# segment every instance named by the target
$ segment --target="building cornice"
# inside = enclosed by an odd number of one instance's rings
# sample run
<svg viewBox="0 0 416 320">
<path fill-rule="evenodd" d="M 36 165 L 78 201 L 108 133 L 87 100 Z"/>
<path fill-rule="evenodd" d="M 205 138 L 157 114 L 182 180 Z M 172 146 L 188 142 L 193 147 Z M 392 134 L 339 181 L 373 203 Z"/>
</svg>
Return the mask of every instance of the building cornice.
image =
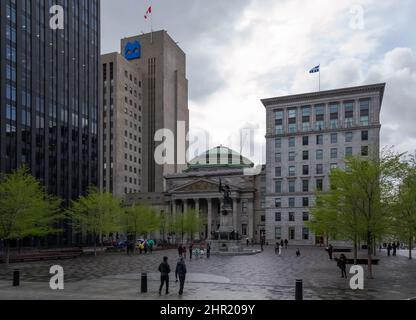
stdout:
<svg viewBox="0 0 416 320">
<path fill-rule="evenodd" d="M 337 89 L 318 92 L 314 92 L 301 94 L 270 98 L 268 99 L 262 99 L 261 101 L 266 108 L 270 106 L 275 106 L 283 104 L 294 103 L 299 102 L 303 102 L 307 100 L 317 100 L 321 99 L 330 98 L 338 99 L 342 96 L 355 95 L 359 94 L 379 92 L 380 98 L 380 105 L 382 104 L 386 83 L 375 84 L 355 87 Z"/>
</svg>

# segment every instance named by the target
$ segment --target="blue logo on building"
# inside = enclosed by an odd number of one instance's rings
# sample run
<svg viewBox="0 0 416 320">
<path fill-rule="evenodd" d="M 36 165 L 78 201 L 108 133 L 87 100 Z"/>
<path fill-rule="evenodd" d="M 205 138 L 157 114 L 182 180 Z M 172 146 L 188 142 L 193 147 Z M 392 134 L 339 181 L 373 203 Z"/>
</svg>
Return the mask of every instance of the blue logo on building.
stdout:
<svg viewBox="0 0 416 320">
<path fill-rule="evenodd" d="M 124 52 L 124 57 L 128 60 L 139 59 L 141 56 L 141 46 L 139 41 L 134 41 L 136 42 L 129 42 L 125 45 Z"/>
</svg>

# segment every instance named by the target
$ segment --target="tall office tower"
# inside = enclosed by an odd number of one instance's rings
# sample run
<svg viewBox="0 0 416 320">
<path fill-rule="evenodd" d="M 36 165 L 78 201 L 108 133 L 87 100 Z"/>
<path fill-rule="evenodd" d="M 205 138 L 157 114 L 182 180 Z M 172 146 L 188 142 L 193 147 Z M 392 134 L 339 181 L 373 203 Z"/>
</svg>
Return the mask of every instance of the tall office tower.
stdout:
<svg viewBox="0 0 416 320">
<path fill-rule="evenodd" d="M 188 87 L 188 81 L 186 77 L 186 55 L 172 38 L 164 30 L 127 38 L 121 40 L 121 54 L 142 73 L 143 83 L 143 138 L 142 142 L 143 156 L 143 180 L 142 193 L 165 192 L 166 188 L 165 174 L 181 173 L 187 167 L 184 158 L 187 147 L 186 136 L 189 130 Z M 167 152 L 175 152 L 173 164 L 158 165 L 155 161 L 155 151 L 162 142 L 155 142 L 155 133 L 161 129 L 167 129 L 173 134 L 175 139 L 173 149 Z"/>
<path fill-rule="evenodd" d="M 55 29 L 51 27 L 50 21 L 56 13 L 50 14 L 52 3 L 42 0 L 1 0 L 0 5 L 0 56 L 1 68 L 0 85 L 0 172 L 9 172 L 24 165 L 28 167 L 34 176 L 40 180 L 49 192 L 63 198 L 66 203 L 84 193 L 89 185 L 98 184 L 98 165 L 99 161 L 98 142 L 98 124 L 99 110 L 98 91 L 100 39 L 100 0 L 83 1 L 79 0 L 70 1 L 58 0 L 52 4 L 62 6 L 64 15 L 64 29 Z"/>
<path fill-rule="evenodd" d="M 310 211 L 314 204 L 314 195 L 317 190 L 329 190 L 329 174 L 332 168 L 345 168 L 344 160 L 346 156 L 358 156 L 367 157 L 379 153 L 380 143 L 380 114 L 385 87 L 385 83 L 372 85 L 281 97 L 262 100 L 267 112 L 267 129 L 266 210 L 266 235 L 269 242 L 285 239 L 296 245 L 310 245 L 323 240 L 320 236 L 311 233 L 305 223 L 310 220 Z"/>
<path fill-rule="evenodd" d="M 141 192 L 142 188 L 142 161 L 143 157 L 142 142 L 142 130 L 143 126 L 142 117 L 143 104 L 142 81 L 141 74 L 137 68 L 118 53 L 112 53 L 101 56 L 102 69 L 103 111 L 103 165 L 104 167 L 102 176 L 104 190 L 112 193 L 116 196 L 121 198 L 124 194 Z"/>
</svg>

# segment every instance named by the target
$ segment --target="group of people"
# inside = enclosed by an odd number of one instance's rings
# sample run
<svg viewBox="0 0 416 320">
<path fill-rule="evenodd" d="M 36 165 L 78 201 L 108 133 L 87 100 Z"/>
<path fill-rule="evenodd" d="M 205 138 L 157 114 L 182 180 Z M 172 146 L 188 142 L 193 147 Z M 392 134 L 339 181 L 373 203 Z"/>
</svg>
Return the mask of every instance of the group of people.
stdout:
<svg viewBox="0 0 416 320">
<path fill-rule="evenodd" d="M 339 258 L 337 260 L 336 258 L 338 268 L 341 270 L 341 277 L 343 278 L 347 278 L 346 268 L 347 266 L 347 256 L 346 258 L 345 254 L 341 254 Z M 329 260 L 332 261 L 333 259 L 333 255 L 334 249 L 331 243 L 326 248 L 325 250 L 327 251 Z"/>
<path fill-rule="evenodd" d="M 163 288 L 165 285 L 166 295 L 170 294 L 169 293 L 169 275 L 171 271 L 170 266 L 168 263 L 168 257 L 164 257 L 162 263 L 160 264 L 158 269 L 161 274 L 161 284 L 159 290 L 159 295 L 163 294 L 162 293 Z M 182 257 L 181 257 L 178 262 L 176 266 L 175 274 L 176 282 L 180 281 L 180 286 L 179 295 L 183 295 L 184 286 L 186 277 L 187 270 L 184 258 Z"/>
<path fill-rule="evenodd" d="M 150 253 L 154 252 L 153 251 L 154 241 L 152 240 L 147 240 L 136 243 L 136 246 L 134 242 L 134 241 L 127 240 L 125 244 L 126 248 L 127 255 L 134 254 L 135 248 L 138 250 L 140 255 Z"/>
<path fill-rule="evenodd" d="M 206 256 L 209 260 L 211 252 L 211 247 L 209 243 L 207 243 L 205 251 L 202 247 L 195 247 L 194 249 L 194 245 L 191 243 L 188 248 L 189 252 L 189 258 L 191 261 L 194 255 L 197 258 L 206 254 Z M 187 250 L 186 246 L 180 244 L 178 247 L 178 252 L 179 258 L 182 258 L 186 260 Z"/>
<path fill-rule="evenodd" d="M 289 242 L 286 238 L 286 240 L 281 240 L 280 242 L 276 242 L 275 249 L 275 254 L 279 254 L 277 255 L 281 256 L 283 248 L 285 248 L 287 251 Z"/>
<path fill-rule="evenodd" d="M 387 256 L 391 256 L 391 252 L 393 256 L 397 256 L 397 249 L 401 248 L 400 247 L 400 243 L 398 242 L 396 242 L 391 243 L 385 244 L 385 246 L 387 249 Z"/>
</svg>

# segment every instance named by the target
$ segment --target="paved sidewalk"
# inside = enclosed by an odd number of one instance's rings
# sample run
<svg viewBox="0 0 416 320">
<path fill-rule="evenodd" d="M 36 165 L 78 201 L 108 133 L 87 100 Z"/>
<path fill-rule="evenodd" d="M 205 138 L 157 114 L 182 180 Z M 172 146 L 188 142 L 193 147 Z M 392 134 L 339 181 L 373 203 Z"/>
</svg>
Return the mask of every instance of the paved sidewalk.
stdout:
<svg viewBox="0 0 416 320">
<path fill-rule="evenodd" d="M 211 259 L 187 260 L 188 274 L 184 297 L 177 296 L 178 286 L 174 281 L 174 274 L 171 275 L 171 295 L 158 297 L 159 274 L 155 271 L 164 255 L 168 256 L 172 271 L 178 258 L 175 250 L 160 252 L 145 256 L 127 256 L 123 254 L 107 254 L 96 257 L 83 257 L 71 260 L 16 264 L 8 268 L 0 265 L 0 299 L 162 299 L 232 300 L 237 299 L 286 300 L 294 298 L 294 288 L 296 279 L 304 279 L 305 299 L 319 300 L 324 299 L 407 299 L 416 296 L 416 262 L 402 257 L 387 257 L 383 254 L 377 254 L 381 264 L 374 267 L 374 279 L 365 281 L 365 291 L 352 291 L 349 287 L 349 280 L 341 279 L 339 270 L 334 261 L 328 261 L 328 257 L 323 248 L 301 248 L 302 256 L 297 259 L 294 247 L 284 251 L 281 257 L 276 256 L 272 247 L 268 247 L 263 253 L 255 256 L 233 257 L 224 257 L 212 256 Z M 51 291 L 49 287 L 49 267 L 55 264 L 62 265 L 65 271 L 65 290 L 61 292 Z M 147 272 L 149 276 L 149 294 L 139 295 L 140 283 L 139 277 L 141 272 Z M 19 289 L 11 287 L 12 271 L 17 267 L 22 271 L 22 285 Z"/>
</svg>

